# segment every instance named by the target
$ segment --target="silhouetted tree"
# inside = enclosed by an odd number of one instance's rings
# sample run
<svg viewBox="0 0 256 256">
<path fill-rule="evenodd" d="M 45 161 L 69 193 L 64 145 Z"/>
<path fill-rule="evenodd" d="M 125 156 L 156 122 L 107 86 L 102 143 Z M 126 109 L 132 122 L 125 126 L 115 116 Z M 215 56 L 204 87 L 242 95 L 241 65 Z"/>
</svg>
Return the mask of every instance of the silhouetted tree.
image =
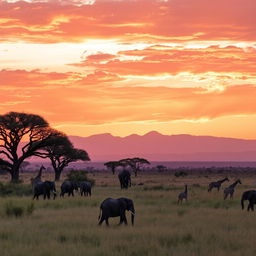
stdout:
<svg viewBox="0 0 256 256">
<path fill-rule="evenodd" d="M 125 158 L 127 159 L 123 159 L 119 161 L 121 164 L 125 166 L 125 165 L 130 167 L 134 172 L 135 173 L 135 177 L 137 177 L 138 170 L 139 172 L 141 168 L 141 167 L 146 164 L 149 165 L 150 163 L 149 161 L 143 158 Z"/>
<path fill-rule="evenodd" d="M 109 169 L 111 169 L 111 170 L 114 176 L 117 167 L 122 166 L 122 163 L 119 161 L 110 161 L 103 164 Z"/>
<path fill-rule="evenodd" d="M 17 182 L 19 179 L 19 173 L 20 167 L 24 160 L 30 157 L 35 155 L 40 156 L 40 150 L 46 146 L 57 142 L 55 139 L 56 131 L 50 128 L 48 123 L 44 119 L 38 115 L 14 112 L 11 112 L 4 115 L 0 115 L 0 165 L 10 173 L 12 182 Z"/>
<path fill-rule="evenodd" d="M 65 134 L 59 133 L 58 138 L 59 136 L 59 143 L 58 144 L 45 147 L 46 152 L 44 157 L 48 157 L 51 161 L 55 174 L 55 181 L 58 181 L 64 168 L 68 166 L 69 163 L 78 161 L 80 160 L 85 161 L 89 161 L 90 159 L 87 152 L 85 150 L 79 149 L 74 148 L 73 145 Z"/>
</svg>

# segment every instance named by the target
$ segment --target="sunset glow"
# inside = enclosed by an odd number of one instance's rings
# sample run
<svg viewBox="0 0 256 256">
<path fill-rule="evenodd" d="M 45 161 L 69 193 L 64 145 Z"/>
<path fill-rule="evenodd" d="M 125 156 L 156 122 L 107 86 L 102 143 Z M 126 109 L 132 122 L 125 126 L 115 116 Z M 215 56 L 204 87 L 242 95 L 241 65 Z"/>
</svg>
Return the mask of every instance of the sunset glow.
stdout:
<svg viewBox="0 0 256 256">
<path fill-rule="evenodd" d="M 209 1 L 201 0 L 72 0 L 12 1 L 0 0 L 0 113 L 4 114 L 10 111 L 22 111 L 41 115 L 54 127 L 71 135 L 86 136 L 99 133 L 109 133 L 120 136 L 125 136 L 133 133 L 142 134 L 155 130 L 165 134 L 187 134 L 221 136 L 251 139 L 256 137 L 256 14 L 256 0 Z"/>
</svg>

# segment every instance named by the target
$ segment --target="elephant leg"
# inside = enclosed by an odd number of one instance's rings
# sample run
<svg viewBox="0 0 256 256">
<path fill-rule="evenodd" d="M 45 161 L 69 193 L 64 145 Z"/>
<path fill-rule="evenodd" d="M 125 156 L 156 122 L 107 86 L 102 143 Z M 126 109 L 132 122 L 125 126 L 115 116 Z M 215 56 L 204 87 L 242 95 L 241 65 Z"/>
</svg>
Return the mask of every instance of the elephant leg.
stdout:
<svg viewBox="0 0 256 256">
<path fill-rule="evenodd" d="M 72 197 L 74 197 L 74 192 L 72 190 L 71 193 Z"/>
<path fill-rule="evenodd" d="M 121 214 L 119 224 L 117 225 L 121 225 L 124 221 L 123 216 Z"/>
<path fill-rule="evenodd" d="M 250 201 L 247 208 L 247 211 L 250 211 L 250 208 L 252 211 L 252 205 Z"/>
<path fill-rule="evenodd" d="M 99 225 L 101 225 L 104 220 L 104 217 L 102 216 L 98 224 Z"/>
<path fill-rule="evenodd" d="M 108 216 L 107 218 L 106 216 L 105 221 L 107 226 L 109 226 Z"/>
<path fill-rule="evenodd" d="M 123 220 L 126 226 L 128 223 L 125 215 L 124 213 Z"/>
</svg>

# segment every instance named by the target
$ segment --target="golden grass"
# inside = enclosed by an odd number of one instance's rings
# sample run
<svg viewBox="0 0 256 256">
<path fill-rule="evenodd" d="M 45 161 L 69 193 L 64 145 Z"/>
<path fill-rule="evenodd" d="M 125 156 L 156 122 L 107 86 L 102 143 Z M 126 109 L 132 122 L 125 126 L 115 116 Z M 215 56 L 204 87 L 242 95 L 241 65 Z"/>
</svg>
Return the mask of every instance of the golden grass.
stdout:
<svg viewBox="0 0 256 256">
<path fill-rule="evenodd" d="M 223 200 L 223 191 L 207 193 L 207 184 L 212 180 L 204 177 L 192 176 L 184 178 L 176 178 L 172 175 L 148 175 L 144 174 L 133 180 L 133 183 L 143 182 L 144 186 L 132 186 L 129 190 L 121 191 L 119 187 L 117 177 L 109 173 L 95 175 L 96 185 L 93 189 L 92 198 L 80 197 L 77 193 L 74 198 L 65 197 L 47 201 L 42 200 L 34 201 L 35 209 L 33 214 L 18 218 L 5 216 L 5 205 L 9 202 L 21 205 L 29 205 L 32 197 L 10 197 L 0 198 L 0 246 L 1 256 L 21 256 L 25 255 L 42 256 L 70 255 L 107 256 L 165 256 L 173 255 L 178 256 L 182 255 L 191 256 L 253 255 L 256 251 L 255 241 L 256 229 L 255 213 L 242 211 L 240 207 L 240 194 L 246 189 L 252 187 L 253 181 L 248 178 L 242 179 L 243 184 L 237 189 L 234 200 Z M 136 210 L 135 227 L 130 226 L 130 213 L 127 214 L 129 226 L 117 226 L 118 218 L 110 219 L 110 227 L 98 226 L 99 205 L 106 197 L 127 197 L 134 200 Z M 189 202 L 177 206 L 177 196 L 186 182 L 189 186 Z"/>
</svg>

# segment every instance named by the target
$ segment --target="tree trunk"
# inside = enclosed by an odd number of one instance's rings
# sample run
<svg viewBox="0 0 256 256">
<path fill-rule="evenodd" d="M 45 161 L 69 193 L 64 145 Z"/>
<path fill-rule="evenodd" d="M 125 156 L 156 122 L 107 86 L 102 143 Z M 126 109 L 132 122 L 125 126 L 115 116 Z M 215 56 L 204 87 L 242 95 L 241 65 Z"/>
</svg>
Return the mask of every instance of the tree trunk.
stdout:
<svg viewBox="0 0 256 256">
<path fill-rule="evenodd" d="M 58 169 L 56 170 L 55 171 L 55 181 L 59 181 L 60 179 L 61 174 L 62 170 Z"/>
<path fill-rule="evenodd" d="M 14 183 L 18 183 L 19 181 L 19 165 L 14 165 L 11 170 L 10 172 L 11 174 L 11 182 Z"/>
</svg>

